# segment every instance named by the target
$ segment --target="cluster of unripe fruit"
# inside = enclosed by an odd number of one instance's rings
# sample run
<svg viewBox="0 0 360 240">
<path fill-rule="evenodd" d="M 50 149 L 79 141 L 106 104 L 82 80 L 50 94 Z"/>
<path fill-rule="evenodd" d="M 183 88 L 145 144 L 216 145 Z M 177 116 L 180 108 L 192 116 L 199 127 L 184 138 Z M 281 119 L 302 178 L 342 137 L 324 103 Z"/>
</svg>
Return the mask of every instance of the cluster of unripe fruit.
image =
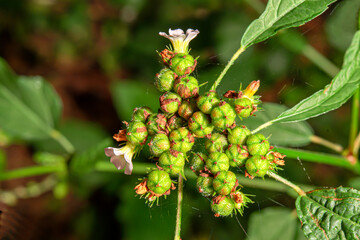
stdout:
<svg viewBox="0 0 360 240">
<path fill-rule="evenodd" d="M 251 201 L 245 194 L 240 191 L 241 187 L 234 172 L 230 171 L 230 167 L 237 169 L 245 167 L 245 175 L 251 178 L 262 177 L 269 171 L 275 171 L 278 165 L 283 165 L 282 155 L 273 151 L 267 139 L 261 134 L 252 134 L 247 127 L 236 123 L 237 116 L 241 119 L 251 116 L 257 109 L 259 97 L 253 95 L 259 87 L 260 81 L 253 81 L 245 90 L 237 92 L 233 91 L 227 91 L 222 99 L 213 89 L 199 96 L 199 85 L 197 79 L 191 75 L 196 66 L 197 62 L 189 53 L 178 53 L 166 49 L 159 53 L 165 66 L 155 77 L 155 84 L 158 90 L 164 93 L 159 97 L 160 109 L 156 113 L 146 106 L 134 109 L 131 123 L 127 123 L 127 128 L 114 135 L 115 140 L 130 142 L 136 151 L 147 145 L 153 157 L 157 162 L 157 169 L 152 171 L 135 187 L 136 193 L 147 199 L 151 204 L 161 196 L 168 195 L 175 187 L 171 177 L 180 175 L 184 176 L 184 168 L 187 164 L 197 175 L 197 188 L 204 197 L 211 198 L 211 208 L 216 216 L 230 216 L 234 211 L 242 213 L 245 206 Z M 205 152 L 191 152 L 195 144 L 203 144 L 205 138 Z"/>
</svg>

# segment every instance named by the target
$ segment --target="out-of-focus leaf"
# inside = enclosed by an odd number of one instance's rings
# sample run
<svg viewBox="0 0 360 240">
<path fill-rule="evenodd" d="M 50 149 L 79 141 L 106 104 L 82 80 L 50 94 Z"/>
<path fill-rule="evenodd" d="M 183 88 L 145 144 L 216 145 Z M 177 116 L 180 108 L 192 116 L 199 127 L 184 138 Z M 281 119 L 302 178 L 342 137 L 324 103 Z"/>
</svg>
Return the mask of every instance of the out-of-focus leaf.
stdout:
<svg viewBox="0 0 360 240">
<path fill-rule="evenodd" d="M 303 196 L 299 196 L 296 201 L 296 205 L 298 216 L 302 223 L 302 229 L 305 235 L 309 239 L 360 239 L 360 193 L 358 190 L 350 188 L 339 187 L 334 189 L 321 189 L 310 192 Z"/>
<path fill-rule="evenodd" d="M 304 235 L 300 229 L 300 224 L 297 219 L 296 213 L 286 208 L 273 207 L 269 207 L 258 212 L 254 212 L 250 217 L 249 221 L 248 234 L 248 239 L 251 240 L 288 240 L 293 239 L 300 240 L 305 239 Z"/>
<path fill-rule="evenodd" d="M 271 136 L 269 140 L 272 144 L 284 146 L 303 146 L 309 144 L 313 135 L 313 132 L 310 126 L 307 122 L 303 121 L 304 122 L 290 123 L 276 123 L 272 125 L 267 128 L 260 131 L 263 135 L 267 136 Z M 281 113 L 288 109 L 286 106 L 274 103 L 264 103 L 260 106 L 264 109 L 263 110 L 255 113 L 256 116 L 247 118 L 243 120 L 240 124 L 244 124 L 251 130 L 255 129 L 262 124 L 267 122 L 273 119 Z"/>
<path fill-rule="evenodd" d="M 337 76 L 332 81 L 332 82 L 323 89 L 315 93 L 309 97 L 303 100 L 292 108 L 284 112 L 272 121 L 273 123 L 278 122 L 289 122 L 302 121 L 325 113 L 332 110 L 336 109 L 345 103 L 353 94 L 360 84 L 360 30 L 355 35 L 352 43 L 345 55 L 343 67 Z"/>
<path fill-rule="evenodd" d="M 42 139 L 49 138 L 56 126 L 60 118 L 62 107 L 60 99 L 54 90 L 52 86 L 40 77 L 17 77 L 8 66 L 4 60 L 0 59 L 0 126 L 8 134 L 27 140 Z"/>
<path fill-rule="evenodd" d="M 6 155 L 4 151 L 5 150 L 0 149 L 0 172 L 4 171 L 6 167 L 7 163 Z"/>
<path fill-rule="evenodd" d="M 159 107 L 159 97 L 160 93 L 156 90 L 154 86 L 146 84 L 141 82 L 131 81 L 122 81 L 114 83 L 111 87 L 111 90 L 114 103 L 115 106 L 120 119 L 125 119 L 130 120 L 134 108 L 142 106 L 147 106 L 151 108 L 155 113 Z"/>
<path fill-rule="evenodd" d="M 34 154 L 33 158 L 36 163 L 43 165 L 52 165 L 61 163 L 65 161 L 64 157 L 57 155 L 49 153 L 43 152 L 38 152 Z"/>
<path fill-rule="evenodd" d="M 257 19 L 248 27 L 241 40 L 241 46 L 246 48 L 256 43 L 263 41 L 272 36 L 278 31 L 282 29 L 299 26 L 313 19 L 325 11 L 331 3 L 335 2 L 337 0 L 291 0 L 293 1 L 285 0 L 269 0 L 266 8 L 262 15 Z"/>
</svg>

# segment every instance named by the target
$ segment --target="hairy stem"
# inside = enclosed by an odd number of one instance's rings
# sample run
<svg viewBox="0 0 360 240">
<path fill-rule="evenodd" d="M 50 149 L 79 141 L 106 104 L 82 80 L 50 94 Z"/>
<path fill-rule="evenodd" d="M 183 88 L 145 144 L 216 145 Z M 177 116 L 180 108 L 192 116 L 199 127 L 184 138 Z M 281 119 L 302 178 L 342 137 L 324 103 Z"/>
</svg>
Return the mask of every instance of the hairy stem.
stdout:
<svg viewBox="0 0 360 240">
<path fill-rule="evenodd" d="M 351 154 L 353 153 L 355 139 L 358 132 L 359 118 L 359 106 L 360 92 L 360 88 L 358 88 L 353 96 L 352 102 L 351 117 L 350 129 L 349 140 L 349 144 L 348 149 Z"/>
<path fill-rule="evenodd" d="M 251 131 L 251 134 L 254 134 L 263 129 L 273 124 L 272 121 L 269 121 L 261 125 L 257 128 L 255 130 Z"/>
<path fill-rule="evenodd" d="M 318 144 L 326 147 L 336 152 L 341 153 L 343 151 L 343 147 L 340 145 L 329 141 L 318 136 L 314 135 L 310 138 L 310 139 L 312 143 Z"/>
<path fill-rule="evenodd" d="M 181 240 L 180 234 L 181 230 L 181 222 L 182 210 L 183 192 L 183 179 L 181 175 L 182 174 L 179 174 L 178 181 L 178 197 L 177 206 L 176 223 L 174 240 Z"/>
<path fill-rule="evenodd" d="M 269 171 L 268 170 L 267 175 L 284 184 L 290 187 L 296 191 L 300 196 L 305 196 L 306 194 L 300 187 L 296 185 L 284 178 L 271 171 Z"/>
<path fill-rule="evenodd" d="M 225 67 L 221 73 L 212 86 L 210 90 L 216 90 L 217 86 L 218 86 L 225 75 L 229 69 L 233 64 L 235 61 L 240 55 L 240 54 L 244 52 L 246 48 L 244 47 L 240 47 L 235 53 Z"/>
<path fill-rule="evenodd" d="M 75 150 L 74 146 L 70 143 L 68 139 L 58 131 L 57 130 L 53 130 L 50 134 L 51 138 L 58 142 L 66 151 L 68 154 L 72 154 L 76 151 Z"/>
</svg>

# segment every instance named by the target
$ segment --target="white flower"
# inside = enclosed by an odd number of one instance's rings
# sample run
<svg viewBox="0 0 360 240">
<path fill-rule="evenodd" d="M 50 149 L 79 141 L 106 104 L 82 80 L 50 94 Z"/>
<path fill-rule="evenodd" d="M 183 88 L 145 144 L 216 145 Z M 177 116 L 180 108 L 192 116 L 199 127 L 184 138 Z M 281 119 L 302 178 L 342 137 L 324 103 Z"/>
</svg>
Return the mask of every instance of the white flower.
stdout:
<svg viewBox="0 0 360 240">
<path fill-rule="evenodd" d="M 125 168 L 125 174 L 130 175 L 131 175 L 133 169 L 132 158 L 136 152 L 134 147 L 137 147 L 129 142 L 127 142 L 123 147 L 119 148 L 113 148 L 111 147 L 105 148 L 105 155 L 112 158 L 109 160 L 115 165 L 118 170 Z"/>
<path fill-rule="evenodd" d="M 173 30 L 169 29 L 169 35 L 164 32 L 159 32 L 159 35 L 168 38 L 171 42 L 173 46 L 175 54 L 176 53 L 188 53 L 188 50 L 189 42 L 193 39 L 199 34 L 199 30 L 188 29 L 185 34 L 183 30 L 179 29 L 177 29 Z"/>
</svg>

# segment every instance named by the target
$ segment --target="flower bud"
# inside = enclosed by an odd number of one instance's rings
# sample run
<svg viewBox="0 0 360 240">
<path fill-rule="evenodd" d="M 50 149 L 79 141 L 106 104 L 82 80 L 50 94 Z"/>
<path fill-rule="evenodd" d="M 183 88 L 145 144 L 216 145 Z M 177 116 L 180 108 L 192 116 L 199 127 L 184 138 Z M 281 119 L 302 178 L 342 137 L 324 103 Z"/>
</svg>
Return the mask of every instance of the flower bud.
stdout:
<svg viewBox="0 0 360 240">
<path fill-rule="evenodd" d="M 171 116 L 167 121 L 167 124 L 171 131 L 177 129 L 186 125 L 187 123 L 184 119 L 176 115 Z"/>
<path fill-rule="evenodd" d="M 195 111 L 196 109 L 196 103 L 194 101 L 188 100 L 184 100 L 180 105 L 178 111 L 179 116 L 183 117 L 184 119 L 188 120 Z"/>
<path fill-rule="evenodd" d="M 159 162 L 159 166 L 165 170 L 167 172 L 172 175 L 176 174 L 183 173 L 185 162 L 185 158 L 183 153 L 172 150 L 164 152 L 160 155 Z"/>
<path fill-rule="evenodd" d="M 242 216 L 245 206 L 246 208 L 248 203 L 252 203 L 253 201 L 243 193 L 240 191 L 238 190 L 232 193 L 231 194 L 231 199 L 233 200 L 235 209 L 236 209 Z"/>
<path fill-rule="evenodd" d="M 169 175 L 167 172 L 160 170 L 155 170 L 149 173 L 147 180 L 147 186 L 149 190 L 150 190 L 156 194 L 160 194 L 161 195 L 168 191 L 171 187 L 171 183 L 172 183 Z"/>
<path fill-rule="evenodd" d="M 252 81 L 247 87 L 244 91 L 243 94 L 243 96 L 248 98 L 252 98 L 255 93 L 256 93 L 260 86 L 260 80 L 256 80 L 258 81 Z"/>
<path fill-rule="evenodd" d="M 235 186 L 237 181 L 236 176 L 233 172 L 229 171 L 221 171 L 216 174 L 213 181 L 213 187 L 215 191 L 219 194 L 224 195 L 229 195 Z"/>
<path fill-rule="evenodd" d="M 221 101 L 218 106 L 214 107 L 212 111 L 211 112 L 211 118 L 213 125 L 221 129 L 227 128 L 231 128 L 235 123 L 236 114 L 234 109 L 232 108 L 230 104 L 229 104 L 224 101 Z"/>
<path fill-rule="evenodd" d="M 246 118 L 253 114 L 254 110 L 256 109 L 255 106 L 251 100 L 247 98 L 237 98 L 239 99 L 235 99 L 234 103 L 236 112 L 240 118 Z"/>
<path fill-rule="evenodd" d="M 229 163 L 231 167 L 238 167 L 243 166 L 246 162 L 247 157 L 248 159 L 249 154 L 246 147 L 244 145 L 243 147 L 239 145 L 233 144 L 229 146 L 229 147 L 225 152 L 229 159 Z"/>
<path fill-rule="evenodd" d="M 197 101 L 197 105 L 200 110 L 204 113 L 206 114 L 210 114 L 213 108 L 219 104 L 220 102 L 219 98 L 216 92 L 214 91 L 209 91 L 203 95 L 199 96 L 196 101 Z"/>
<path fill-rule="evenodd" d="M 213 174 L 215 174 L 220 171 L 227 171 L 229 168 L 229 160 L 225 153 L 216 152 L 212 152 L 214 153 L 211 153 L 206 161 L 206 168 Z"/>
<path fill-rule="evenodd" d="M 214 127 L 211 123 L 210 125 L 210 120 L 209 116 L 199 111 L 200 112 L 195 112 L 191 117 L 188 122 L 188 126 L 190 131 L 197 137 L 202 138 L 208 135 L 213 131 Z"/>
<path fill-rule="evenodd" d="M 252 155 L 266 155 L 269 150 L 270 146 L 269 142 L 268 141 L 264 136 L 264 135 L 258 133 L 248 137 L 247 141 L 246 141 L 249 153 Z"/>
<path fill-rule="evenodd" d="M 145 123 L 148 117 L 153 113 L 151 109 L 148 107 L 142 107 L 138 108 L 135 108 L 132 115 L 132 121 L 139 121 Z"/>
<path fill-rule="evenodd" d="M 213 178 L 207 175 L 202 176 L 201 174 L 197 179 L 197 187 L 199 192 L 200 192 L 202 196 L 206 197 L 210 197 L 214 194 L 213 183 Z"/>
<path fill-rule="evenodd" d="M 177 53 L 170 61 L 170 67 L 178 76 L 187 75 L 193 72 L 196 66 L 197 62 L 191 55 L 184 53 Z"/>
<path fill-rule="evenodd" d="M 169 139 L 170 139 L 171 148 L 174 150 L 185 153 L 189 151 L 190 151 L 194 144 L 195 140 L 191 133 L 189 132 L 187 128 L 183 127 L 182 127 L 171 132 L 170 135 Z"/>
<path fill-rule="evenodd" d="M 227 138 L 230 144 L 237 144 L 242 145 L 245 143 L 248 136 L 251 135 L 251 132 L 246 126 L 242 125 L 243 126 L 238 126 L 232 129 L 228 129 L 228 136 Z"/>
<path fill-rule="evenodd" d="M 167 120 L 165 116 L 166 115 L 161 114 L 153 113 L 155 114 L 151 114 L 148 118 L 146 124 L 149 134 L 152 135 L 159 133 L 167 133 L 166 124 L 167 126 Z"/>
<path fill-rule="evenodd" d="M 210 138 L 205 140 L 205 148 L 209 153 L 216 152 L 223 152 L 226 148 L 228 145 L 227 139 L 225 136 L 225 135 L 218 133 L 213 133 Z"/>
<path fill-rule="evenodd" d="M 171 70 L 167 68 L 165 68 L 161 70 L 160 73 L 156 74 L 155 79 L 155 84 L 158 90 L 161 92 L 171 91 L 173 88 L 176 77 L 177 79 L 177 74 Z"/>
<path fill-rule="evenodd" d="M 156 157 L 160 156 L 163 152 L 168 151 L 170 148 L 170 142 L 167 135 L 165 134 L 160 134 L 162 133 L 154 135 L 154 136 L 151 140 L 148 145 L 149 145 L 150 152 Z"/>
<path fill-rule="evenodd" d="M 187 98 L 194 97 L 198 96 L 198 92 L 199 88 L 197 79 L 191 76 L 185 76 L 177 79 L 175 82 L 174 88 L 177 93 L 183 98 Z"/>
<path fill-rule="evenodd" d="M 165 92 L 159 99 L 161 108 L 164 112 L 169 113 L 174 113 L 178 111 L 179 106 L 181 102 L 181 97 L 175 93 L 171 92 Z"/>
<path fill-rule="evenodd" d="M 199 152 L 195 153 L 193 153 L 190 159 L 190 169 L 199 174 L 200 172 L 204 170 L 205 161 L 206 161 L 208 157 L 207 158 L 206 154 Z"/>
<path fill-rule="evenodd" d="M 270 167 L 270 162 L 263 156 L 256 155 L 247 160 L 245 166 L 248 173 L 249 174 L 254 177 L 264 177 Z"/>
<path fill-rule="evenodd" d="M 126 139 L 130 142 L 135 145 L 143 145 L 146 141 L 148 134 L 148 132 L 146 126 L 143 122 L 136 121 L 134 122 L 130 122 L 127 127 L 126 134 Z"/>
<path fill-rule="evenodd" d="M 211 208 L 214 213 L 215 217 L 219 217 L 221 216 L 223 217 L 228 216 L 233 213 L 234 208 L 234 204 L 232 200 L 229 198 L 224 196 L 220 198 L 216 197 L 211 201 Z"/>
</svg>

